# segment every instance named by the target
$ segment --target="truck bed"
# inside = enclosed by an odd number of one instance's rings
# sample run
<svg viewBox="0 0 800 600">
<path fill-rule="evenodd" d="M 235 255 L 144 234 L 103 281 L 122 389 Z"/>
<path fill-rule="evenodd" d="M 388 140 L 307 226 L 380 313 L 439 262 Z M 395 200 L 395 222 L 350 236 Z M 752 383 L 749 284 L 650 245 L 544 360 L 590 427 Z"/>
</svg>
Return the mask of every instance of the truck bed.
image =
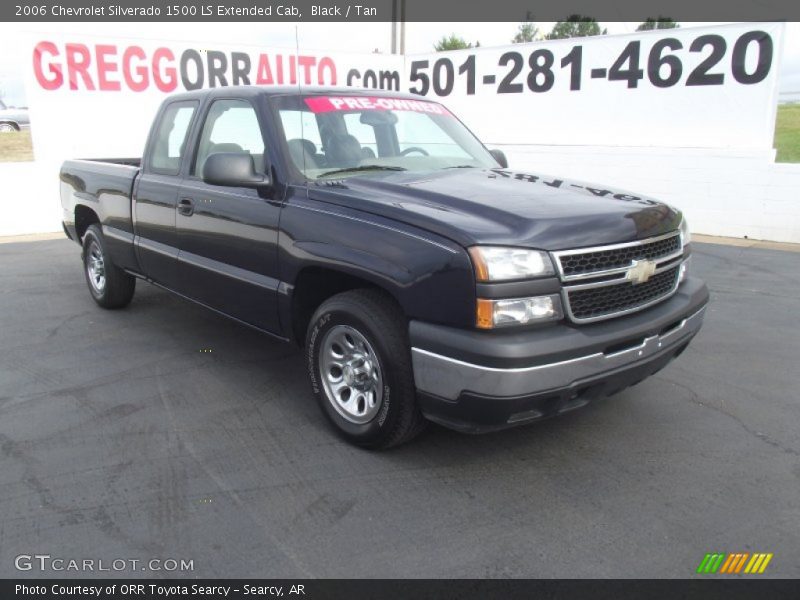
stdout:
<svg viewBox="0 0 800 600">
<path fill-rule="evenodd" d="M 113 159 L 69 160 L 63 163 L 60 173 L 60 192 L 65 232 L 73 239 L 79 239 L 85 230 L 88 221 L 99 220 L 107 240 L 110 253 L 116 264 L 128 266 L 133 262 L 133 244 L 132 199 L 134 183 L 140 171 L 141 158 L 117 158 Z M 76 205 L 81 209 L 76 212 Z"/>
</svg>

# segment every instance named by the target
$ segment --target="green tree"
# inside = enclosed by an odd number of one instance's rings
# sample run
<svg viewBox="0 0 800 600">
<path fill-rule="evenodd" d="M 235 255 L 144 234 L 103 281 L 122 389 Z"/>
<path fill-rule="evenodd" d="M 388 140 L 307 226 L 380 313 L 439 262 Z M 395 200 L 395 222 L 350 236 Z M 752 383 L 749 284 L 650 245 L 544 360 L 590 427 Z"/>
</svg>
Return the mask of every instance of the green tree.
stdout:
<svg viewBox="0 0 800 600">
<path fill-rule="evenodd" d="M 669 18 L 660 15 L 655 19 L 649 17 L 637 27 L 636 31 L 648 31 L 658 29 L 669 29 L 678 28 L 679 24 L 675 21 Z"/>
<path fill-rule="evenodd" d="M 449 36 L 443 36 L 434 46 L 435 51 L 440 52 L 444 51 L 465 49 L 472 48 L 473 44 L 468 42 L 454 33 Z M 479 47 L 480 43 L 477 41 L 475 47 Z"/>
<path fill-rule="evenodd" d="M 510 42 L 515 43 L 525 43 L 534 41 L 539 35 L 540 31 L 538 27 L 536 27 L 534 23 L 529 20 L 527 20 L 519 24 L 517 32 Z"/>
<path fill-rule="evenodd" d="M 607 33 L 606 29 L 601 30 L 599 25 L 595 19 L 575 14 L 569 16 L 566 20 L 557 22 L 550 33 L 545 36 L 547 40 L 602 35 Z"/>
</svg>

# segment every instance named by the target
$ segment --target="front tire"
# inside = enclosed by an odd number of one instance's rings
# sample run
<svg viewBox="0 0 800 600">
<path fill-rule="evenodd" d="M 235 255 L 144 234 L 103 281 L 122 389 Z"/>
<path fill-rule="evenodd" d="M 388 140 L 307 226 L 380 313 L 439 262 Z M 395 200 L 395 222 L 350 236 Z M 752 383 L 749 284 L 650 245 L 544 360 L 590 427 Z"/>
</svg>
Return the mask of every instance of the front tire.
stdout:
<svg viewBox="0 0 800 600">
<path fill-rule="evenodd" d="M 132 299 L 135 291 L 135 278 L 113 264 L 110 258 L 100 226 L 92 223 L 86 230 L 83 240 L 83 253 L 84 271 L 90 292 L 96 303 L 102 307 L 111 309 L 120 308 L 128 305 Z"/>
<path fill-rule="evenodd" d="M 308 328 L 305 347 L 307 366 L 313 392 L 323 412 L 343 437 L 354 444 L 371 449 L 384 449 L 409 441 L 423 430 L 426 422 L 417 405 L 407 330 L 407 321 L 392 298 L 376 290 L 359 289 L 341 293 L 325 301 L 314 314 Z"/>
</svg>

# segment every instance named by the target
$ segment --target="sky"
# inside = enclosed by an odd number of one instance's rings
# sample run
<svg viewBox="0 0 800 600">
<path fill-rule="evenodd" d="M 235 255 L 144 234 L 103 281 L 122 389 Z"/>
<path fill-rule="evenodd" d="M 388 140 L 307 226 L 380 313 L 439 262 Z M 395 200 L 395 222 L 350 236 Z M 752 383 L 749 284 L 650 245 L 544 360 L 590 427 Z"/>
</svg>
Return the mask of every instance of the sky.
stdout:
<svg viewBox="0 0 800 600">
<path fill-rule="evenodd" d="M 17 24 L 1 23 L 0 28 L 0 40 L 7 30 L 47 33 L 67 31 L 132 39 L 158 39 L 188 42 L 254 44 L 277 47 L 294 47 L 296 36 L 303 48 L 318 50 L 334 50 L 344 52 L 371 52 L 375 50 L 385 53 L 391 52 L 391 23 L 368 24 L 358 23 L 303 23 L 296 25 L 264 23 L 191 23 L 181 27 L 174 23 L 149 23 L 144 31 L 140 23 L 33 23 Z M 480 41 L 482 47 L 507 45 L 517 30 L 518 23 L 406 23 L 406 52 L 410 54 L 428 52 L 442 36 L 454 33 L 471 42 Z M 787 24 L 780 78 L 780 93 L 800 93 L 800 22 L 791 22 Z M 20 64 L 30 59 L 8 51 L 0 53 L 0 83 L 6 90 L 6 103 L 24 103 L 24 89 L 9 72 L 18 71 Z M 608 34 L 622 34 L 635 32 L 638 22 L 608 22 L 599 24 L 608 30 Z M 554 23 L 535 23 L 543 33 L 549 32 Z M 712 23 L 681 23 L 682 28 L 713 25 Z"/>
</svg>

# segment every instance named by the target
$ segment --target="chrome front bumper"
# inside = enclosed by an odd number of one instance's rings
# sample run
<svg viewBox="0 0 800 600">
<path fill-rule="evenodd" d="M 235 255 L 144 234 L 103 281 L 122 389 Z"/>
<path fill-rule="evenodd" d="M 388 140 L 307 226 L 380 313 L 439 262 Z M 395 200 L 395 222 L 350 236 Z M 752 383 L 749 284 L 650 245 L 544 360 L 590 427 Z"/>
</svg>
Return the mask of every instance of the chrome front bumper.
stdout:
<svg viewBox="0 0 800 600">
<path fill-rule="evenodd" d="M 473 364 L 412 346 L 412 360 L 417 389 L 421 392 L 446 400 L 455 401 L 466 393 L 482 396 L 502 398 L 529 395 L 567 387 L 577 382 L 653 360 L 674 351 L 693 337 L 701 327 L 706 307 L 704 306 L 663 333 L 644 338 L 641 342 L 630 347 L 608 353 L 597 352 L 561 361 L 520 368 L 498 368 Z"/>
</svg>

